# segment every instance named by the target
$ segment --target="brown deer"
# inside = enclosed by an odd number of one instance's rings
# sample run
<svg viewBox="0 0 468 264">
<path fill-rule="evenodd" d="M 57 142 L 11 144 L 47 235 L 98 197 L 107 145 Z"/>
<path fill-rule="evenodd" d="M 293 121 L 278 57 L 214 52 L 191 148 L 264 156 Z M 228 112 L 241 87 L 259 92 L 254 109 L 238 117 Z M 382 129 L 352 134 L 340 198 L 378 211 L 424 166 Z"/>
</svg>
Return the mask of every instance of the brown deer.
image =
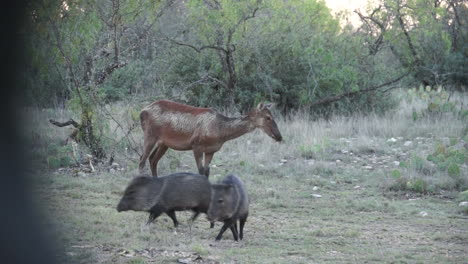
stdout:
<svg viewBox="0 0 468 264">
<path fill-rule="evenodd" d="M 139 167 L 140 173 L 143 169 L 146 161 L 149 157 L 151 171 L 153 176 L 157 176 L 157 164 L 161 158 L 169 148 L 180 151 L 193 150 L 196 163 L 200 174 L 209 176 L 209 165 L 213 157 L 214 153 L 218 151 L 226 141 L 239 137 L 260 127 L 264 132 L 278 142 L 282 140 L 281 134 L 269 110 L 271 104 L 265 105 L 261 103 L 254 109 L 245 116 L 234 118 L 227 117 L 211 109 L 195 107 L 165 100 L 161 100 L 153 103 L 144 108 L 140 114 L 141 125 L 144 132 L 144 148 L 143 153 L 140 159 Z M 202 161 L 204 153 L 204 165 Z"/>
</svg>

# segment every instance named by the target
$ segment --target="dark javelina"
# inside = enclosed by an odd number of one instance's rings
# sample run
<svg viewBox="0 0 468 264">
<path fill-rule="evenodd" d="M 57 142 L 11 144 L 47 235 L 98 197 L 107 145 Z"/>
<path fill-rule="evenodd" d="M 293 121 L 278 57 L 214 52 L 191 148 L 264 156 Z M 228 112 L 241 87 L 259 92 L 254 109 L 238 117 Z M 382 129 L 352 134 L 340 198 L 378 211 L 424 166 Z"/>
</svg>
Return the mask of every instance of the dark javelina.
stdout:
<svg viewBox="0 0 468 264">
<path fill-rule="evenodd" d="M 211 195 L 211 185 L 206 176 L 189 173 L 177 173 L 162 177 L 156 178 L 145 175 L 134 178 L 127 187 L 122 198 L 117 207 L 118 212 L 130 210 L 137 211 L 146 211 L 150 213 L 148 223 L 152 222 L 164 212 L 172 219 L 175 227 L 179 225 L 174 211 L 191 210 L 195 212 L 191 219 L 195 220 L 199 213 L 206 213 L 209 207 Z"/>
<path fill-rule="evenodd" d="M 208 219 L 210 222 L 219 221 L 225 222 L 215 240 L 220 240 L 224 232 L 229 227 L 233 235 L 234 240 L 243 239 L 243 228 L 248 216 L 249 199 L 243 183 L 237 176 L 229 175 L 219 184 L 212 184 L 212 194 L 210 207 L 208 211 Z M 239 229 L 237 229 L 237 222 L 239 219 Z"/>
</svg>

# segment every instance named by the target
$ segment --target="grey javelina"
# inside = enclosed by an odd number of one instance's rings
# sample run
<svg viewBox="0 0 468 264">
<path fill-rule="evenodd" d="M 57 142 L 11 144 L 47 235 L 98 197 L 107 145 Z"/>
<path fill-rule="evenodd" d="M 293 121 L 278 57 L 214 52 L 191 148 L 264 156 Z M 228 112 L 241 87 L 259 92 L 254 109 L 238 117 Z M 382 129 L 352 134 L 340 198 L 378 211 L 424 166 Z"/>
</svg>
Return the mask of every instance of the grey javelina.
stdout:
<svg viewBox="0 0 468 264">
<path fill-rule="evenodd" d="M 173 221 L 175 227 L 179 226 L 176 218 L 175 211 L 192 210 L 196 213 L 192 216 L 192 222 L 201 213 L 206 213 L 209 207 L 211 196 L 211 185 L 206 176 L 189 173 L 177 173 L 162 177 L 139 176 L 133 179 L 127 187 L 122 198 L 117 207 L 118 212 L 130 210 L 137 211 L 146 211 L 150 213 L 148 223 L 152 222 L 163 213 L 166 213 Z"/>
<path fill-rule="evenodd" d="M 208 219 L 210 222 L 219 221 L 225 222 L 215 240 L 220 240 L 224 232 L 225 232 L 228 227 L 232 232 L 234 240 L 243 239 L 243 228 L 248 216 L 249 199 L 243 183 L 237 176 L 229 175 L 219 184 L 212 184 L 212 194 L 210 207 L 208 211 Z M 239 221 L 239 229 L 237 229 L 237 221 Z"/>
</svg>

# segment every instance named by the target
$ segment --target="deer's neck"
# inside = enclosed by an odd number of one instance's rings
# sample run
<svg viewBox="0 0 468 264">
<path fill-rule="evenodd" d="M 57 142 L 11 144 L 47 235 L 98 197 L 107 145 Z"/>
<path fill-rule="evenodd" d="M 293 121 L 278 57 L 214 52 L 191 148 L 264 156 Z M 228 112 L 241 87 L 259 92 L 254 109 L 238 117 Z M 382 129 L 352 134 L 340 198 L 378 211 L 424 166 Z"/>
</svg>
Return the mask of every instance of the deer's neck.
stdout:
<svg viewBox="0 0 468 264">
<path fill-rule="evenodd" d="M 243 116 L 245 117 L 234 118 L 230 118 L 226 117 L 222 118 L 224 119 L 221 123 L 220 135 L 222 140 L 225 141 L 231 140 L 241 136 L 254 130 L 255 128 L 254 124 L 251 121 L 248 116 Z"/>
</svg>

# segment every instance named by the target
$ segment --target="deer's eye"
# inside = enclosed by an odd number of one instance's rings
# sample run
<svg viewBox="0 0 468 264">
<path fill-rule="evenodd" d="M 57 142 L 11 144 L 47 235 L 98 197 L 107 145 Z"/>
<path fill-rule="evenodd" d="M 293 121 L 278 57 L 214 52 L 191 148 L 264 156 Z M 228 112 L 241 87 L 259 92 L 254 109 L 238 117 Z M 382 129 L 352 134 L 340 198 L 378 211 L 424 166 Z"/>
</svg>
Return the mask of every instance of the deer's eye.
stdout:
<svg viewBox="0 0 468 264">
<path fill-rule="evenodd" d="M 272 119 L 270 118 L 272 117 L 268 116 L 265 118 L 269 121 Z"/>
</svg>

